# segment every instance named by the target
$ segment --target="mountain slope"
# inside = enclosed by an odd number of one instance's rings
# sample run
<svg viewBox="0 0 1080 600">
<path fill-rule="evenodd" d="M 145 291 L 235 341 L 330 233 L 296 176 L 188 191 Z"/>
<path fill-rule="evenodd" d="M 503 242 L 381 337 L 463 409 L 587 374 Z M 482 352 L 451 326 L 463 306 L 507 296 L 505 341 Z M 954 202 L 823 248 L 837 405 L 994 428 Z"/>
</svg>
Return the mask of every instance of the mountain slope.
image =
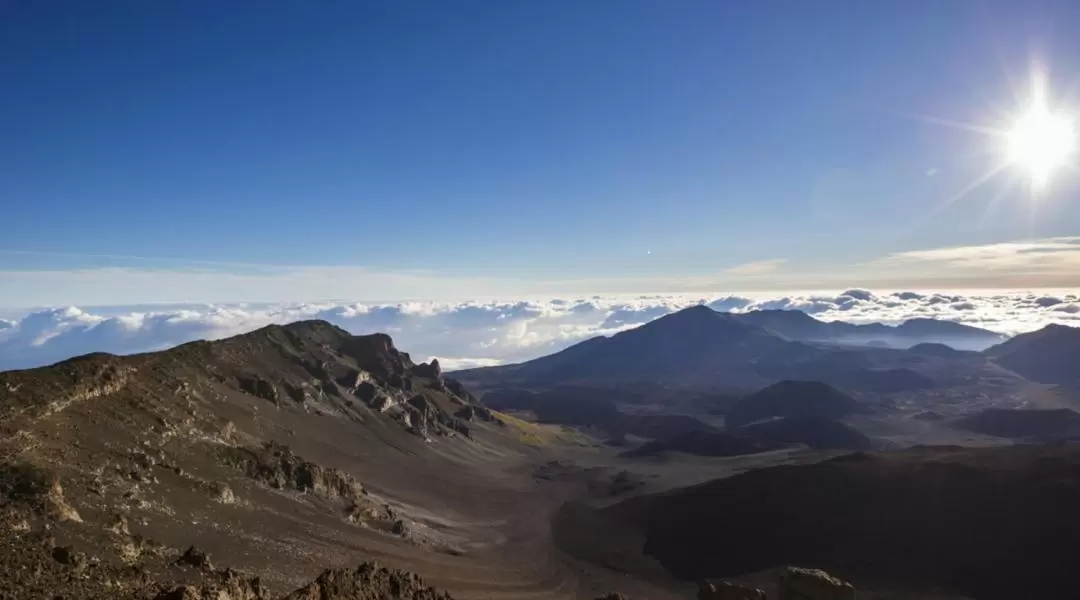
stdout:
<svg viewBox="0 0 1080 600">
<path fill-rule="evenodd" d="M 1069 437 L 1080 436 L 1080 413 L 1067 409 L 1014 409 L 992 408 L 952 422 L 952 427 L 991 436 L 1021 439 L 1028 438 L 1047 441 Z"/>
<path fill-rule="evenodd" d="M 986 355 L 1002 366 L 1013 371 L 1030 380 L 1050 384 L 1080 384 L 1080 329 L 1062 325 L 1052 324 L 1037 331 L 1019 335 L 985 351 Z"/>
<path fill-rule="evenodd" d="M 893 453 L 849 455 L 818 464 L 761 469 L 668 493 L 627 500 L 596 515 L 644 530 L 646 552 L 683 578 L 729 577 L 788 564 L 812 564 L 851 581 L 893 583 L 907 590 L 940 590 L 990 600 L 1073 597 L 1075 570 L 1070 551 L 1080 542 L 1080 515 L 1073 508 L 1080 499 L 1080 448 L 1071 445 L 967 449 L 922 448 Z"/>
<path fill-rule="evenodd" d="M 922 343 L 938 343 L 962 350 L 981 350 L 1003 341 L 1005 336 L 983 329 L 949 321 L 924 318 L 910 319 L 894 326 L 877 323 L 865 324 L 855 324 L 839 321 L 821 321 L 801 311 L 795 310 L 762 310 L 731 315 L 741 322 L 762 327 L 793 340 L 864 345 L 882 343 L 895 348 L 906 348 Z"/>
<path fill-rule="evenodd" d="M 738 427 L 755 421 L 777 417 L 813 417 L 830 419 L 843 417 L 857 410 L 858 405 L 855 399 L 827 384 L 815 381 L 795 381 L 787 380 L 771 385 L 734 403 L 727 411 L 725 421 L 728 427 Z"/>
<path fill-rule="evenodd" d="M 874 442 L 868 437 L 850 426 L 840 422 L 822 417 L 787 417 L 760 422 L 740 428 L 740 432 L 752 439 L 756 440 L 763 444 L 781 445 L 800 444 L 819 450 L 872 450 L 875 446 Z"/>
<path fill-rule="evenodd" d="M 192 572 L 210 572 L 201 550 L 229 566 L 261 577 L 266 599 L 292 591 L 329 567 L 350 566 L 375 558 L 388 565 L 420 572 L 440 587 L 484 596 L 546 591 L 562 572 L 556 563 L 531 564 L 521 557 L 534 554 L 540 542 L 531 529 L 556 503 L 526 476 L 510 473 L 531 449 L 455 381 L 442 375 L 437 363 L 416 364 L 385 335 L 355 336 L 321 321 L 266 328 L 226 340 L 190 343 L 164 352 L 131 356 L 89 355 L 38 369 L 0 373 L 0 542 L 7 542 L 0 556 L 22 555 L 22 540 L 29 540 L 64 567 L 55 579 L 51 569 L 22 569 L 0 561 L 0 589 L 25 591 L 19 597 L 154 598 L 152 586 L 201 585 Z M 91 587 L 107 580 L 120 584 L 120 571 L 139 574 L 140 596 Z"/>
<path fill-rule="evenodd" d="M 964 325 L 918 320 L 897 327 L 824 323 L 798 311 L 762 311 L 743 314 L 718 313 L 702 305 L 690 307 L 613 336 L 593 338 L 556 353 L 519 364 L 458 371 L 453 375 L 476 391 L 513 388 L 544 389 L 571 384 L 626 389 L 634 384 L 651 386 L 655 397 L 665 396 L 670 389 L 735 392 L 759 388 L 784 379 L 816 380 L 856 391 L 886 394 L 927 390 L 946 385 L 962 385 L 1000 369 L 975 352 L 941 351 L 944 346 L 927 346 L 917 337 L 906 337 L 897 345 L 921 347 L 916 351 L 838 343 L 842 331 L 880 330 L 894 337 L 912 329 L 918 334 L 928 327 L 945 333 L 974 330 Z M 788 339 L 801 336 L 813 341 L 824 336 L 830 344 L 810 343 Z M 999 335 L 974 329 L 978 336 L 984 333 L 999 339 Z"/>
<path fill-rule="evenodd" d="M 819 353 L 816 349 L 783 338 L 759 327 L 741 322 L 735 318 L 700 305 L 681 310 L 636 328 L 619 333 L 609 338 L 594 338 L 554 354 L 517 365 L 457 372 L 455 376 L 481 385 L 486 381 L 496 380 L 503 384 L 540 382 L 545 384 L 581 381 L 595 382 L 666 381 L 683 385 L 725 379 L 730 382 L 760 382 L 754 367 L 756 363 L 783 363 Z"/>
</svg>

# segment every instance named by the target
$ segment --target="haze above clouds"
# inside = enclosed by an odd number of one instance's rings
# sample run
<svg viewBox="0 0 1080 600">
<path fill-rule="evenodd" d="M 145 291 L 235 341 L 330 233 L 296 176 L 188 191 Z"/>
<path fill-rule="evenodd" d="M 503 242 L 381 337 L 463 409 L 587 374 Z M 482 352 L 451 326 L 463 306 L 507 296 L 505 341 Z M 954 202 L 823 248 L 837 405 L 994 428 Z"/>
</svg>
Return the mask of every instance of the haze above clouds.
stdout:
<svg viewBox="0 0 1080 600">
<path fill-rule="evenodd" d="M 397 346 L 422 361 L 437 356 L 448 369 L 521 361 L 547 354 L 593 336 L 614 334 L 693 304 L 704 303 L 719 311 L 738 312 L 761 309 L 799 309 L 823 320 L 895 323 L 912 317 L 929 317 L 966 323 L 1009 334 L 1036 329 L 1050 323 L 1080 325 L 1080 300 L 1076 292 L 1048 293 L 1010 292 L 953 293 L 881 292 L 853 289 L 838 293 L 781 295 L 759 294 L 711 296 L 665 295 L 634 297 L 598 297 L 516 301 L 414 302 L 383 304 L 333 302 L 329 303 L 194 305 L 163 307 L 115 307 L 83 310 L 73 307 L 39 310 L 0 320 L 0 369 L 21 368 L 45 364 L 87 352 L 100 351 L 122 354 L 156 350 L 198 339 L 215 339 L 249 331 L 270 324 L 280 324 L 307 319 L 324 319 L 355 334 L 385 332 L 393 336 Z"/>
<path fill-rule="evenodd" d="M 197 339 L 216 339 L 266 326 L 306 319 L 324 319 L 356 334 L 387 332 L 400 347 L 421 359 L 439 357 L 449 369 L 532 359 L 593 336 L 613 334 L 692 304 L 705 303 L 717 310 L 800 309 L 822 320 L 895 323 L 912 317 L 930 317 L 966 323 L 1009 334 L 1036 329 L 1048 323 L 1080 324 L 1080 304 L 1074 291 L 1080 271 L 1080 238 L 1068 237 L 1028 241 L 897 252 L 862 263 L 811 268 L 788 259 L 774 258 L 717 268 L 718 276 L 701 275 L 549 281 L 492 277 L 455 276 L 434 272 L 381 271 L 355 267 L 282 267 L 212 264 L 191 265 L 189 269 L 97 268 L 74 270 L 0 271 L 0 288 L 17 292 L 4 297 L 0 309 L 0 369 L 37 366 L 96 350 L 122 354 L 162 349 Z M 954 293 L 866 291 L 866 286 L 875 290 L 962 289 Z M 847 292 L 786 292 L 793 289 L 820 289 L 813 286 L 829 286 Z M 1011 283 L 1018 289 L 1057 289 L 1061 292 L 990 290 Z M 717 288 L 755 290 L 737 294 L 714 293 Z M 318 300 L 345 296 L 349 300 Z"/>
</svg>

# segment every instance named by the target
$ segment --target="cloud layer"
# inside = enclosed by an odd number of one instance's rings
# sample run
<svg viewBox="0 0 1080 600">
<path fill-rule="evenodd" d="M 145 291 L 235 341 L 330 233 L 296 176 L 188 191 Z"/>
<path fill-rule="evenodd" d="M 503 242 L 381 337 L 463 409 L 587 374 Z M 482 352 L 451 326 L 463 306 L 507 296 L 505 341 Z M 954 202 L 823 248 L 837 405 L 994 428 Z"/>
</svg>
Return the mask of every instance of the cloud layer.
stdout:
<svg viewBox="0 0 1080 600">
<path fill-rule="evenodd" d="M 482 366 L 525 360 L 553 352 L 590 337 L 610 334 L 639 325 L 689 305 L 703 303 L 719 311 L 741 312 L 759 309 L 799 309 L 823 320 L 895 323 L 912 317 L 929 317 L 961 322 L 1009 334 L 1037 329 L 1051 322 L 1080 326 L 1080 300 L 1076 292 L 1044 293 L 1019 292 L 978 294 L 903 292 L 877 292 L 853 288 L 839 293 L 708 297 L 677 296 L 601 297 L 502 302 L 420 303 L 369 304 L 365 303 L 193 305 L 152 309 L 138 307 L 83 310 L 73 307 L 34 311 L 0 321 L 0 370 L 38 366 L 96 350 L 124 354 L 163 349 L 192 340 L 223 338 L 270 324 L 321 318 L 356 334 L 386 332 L 393 336 L 398 347 L 422 360 L 439 357 L 449 369 Z"/>
<path fill-rule="evenodd" d="M 247 301 L 290 303 L 340 298 L 366 302 L 421 298 L 457 302 L 475 298 L 576 297 L 584 293 L 608 296 L 648 293 L 705 295 L 719 289 L 767 291 L 841 289 L 856 285 L 878 289 L 1069 288 L 1080 286 L 1080 237 L 1059 237 L 1000 243 L 903 251 L 854 263 L 816 262 L 812 257 L 772 258 L 732 265 L 723 257 L 710 257 L 688 270 L 684 256 L 665 256 L 650 251 L 649 269 L 620 269 L 618 261 L 602 273 L 573 270 L 543 276 L 527 268 L 480 275 L 423 270 L 383 270 L 358 266 L 268 265 L 85 255 L 85 260 L 127 262 L 129 266 L 68 267 L 42 270 L 8 269 L 0 263 L 0 310 L 29 306 L 74 304 L 93 306 L 123 303 L 188 302 L 233 303 Z M 81 255 L 60 255 L 68 261 Z M 0 247 L 0 257 L 11 254 Z M 293 306 L 281 310 L 307 310 Z"/>
</svg>

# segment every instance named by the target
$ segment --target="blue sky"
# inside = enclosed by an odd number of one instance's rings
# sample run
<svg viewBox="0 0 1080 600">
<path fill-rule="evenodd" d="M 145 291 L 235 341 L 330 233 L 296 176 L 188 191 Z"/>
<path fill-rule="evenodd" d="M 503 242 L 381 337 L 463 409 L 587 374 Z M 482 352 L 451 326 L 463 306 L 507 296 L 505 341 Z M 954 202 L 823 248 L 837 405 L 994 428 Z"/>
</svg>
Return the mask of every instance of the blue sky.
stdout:
<svg viewBox="0 0 1080 600">
<path fill-rule="evenodd" d="M 1043 280 L 1000 276 L 1000 248 L 1011 258 L 1033 254 L 1004 242 L 1032 242 L 1039 256 L 1067 251 L 1046 285 L 1067 285 L 1078 245 L 1051 241 L 1080 233 L 1080 187 L 1073 173 L 1060 177 L 1035 205 L 1024 188 L 994 181 L 946 207 L 946 201 L 987 169 L 997 148 L 986 136 L 921 120 L 913 115 L 993 125 L 1017 106 L 1034 59 L 1046 67 L 1056 103 L 1080 107 L 1080 40 L 1069 27 L 1080 22 L 1080 4 L 1063 2 L 614 2 L 259 2 L 154 2 L 7 2 L 0 5 L 0 278 L 4 306 L 200 301 L 501 295 L 573 291 L 634 292 L 861 284 L 910 285 L 1037 285 Z M 962 246 L 957 256 L 924 252 Z M 1028 270 L 1028 263 L 1012 261 L 1010 274 Z"/>
</svg>

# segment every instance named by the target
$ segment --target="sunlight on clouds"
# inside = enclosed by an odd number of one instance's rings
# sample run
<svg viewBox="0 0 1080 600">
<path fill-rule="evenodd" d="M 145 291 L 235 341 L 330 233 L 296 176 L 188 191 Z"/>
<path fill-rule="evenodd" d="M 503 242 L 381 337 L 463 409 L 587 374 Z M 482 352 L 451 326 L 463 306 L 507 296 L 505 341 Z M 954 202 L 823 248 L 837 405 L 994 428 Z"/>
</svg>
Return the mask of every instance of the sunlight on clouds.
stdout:
<svg viewBox="0 0 1080 600">
<path fill-rule="evenodd" d="M 321 318 L 355 334 L 386 332 L 392 335 L 398 347 L 425 361 L 437 356 L 447 369 L 517 362 L 548 354 L 590 337 L 615 334 L 693 304 L 706 304 L 715 310 L 741 312 L 763 309 L 802 310 L 821 320 L 896 323 L 914 316 L 950 320 L 1011 334 L 1036 329 L 1049 323 L 1080 324 L 1080 299 L 1075 291 L 1059 290 L 1053 293 L 1001 292 L 962 293 L 880 292 L 855 288 L 836 293 L 769 295 L 598 297 L 519 301 L 482 301 L 451 303 L 317 303 L 242 305 L 205 305 L 160 312 L 133 310 L 106 316 L 73 307 L 28 312 L 0 326 L 0 369 L 35 366 L 98 350 L 122 354 L 162 349 L 197 339 L 217 339 L 253 330 L 266 325 Z"/>
<path fill-rule="evenodd" d="M 1026 242 L 1015 242 L 900 252 L 879 260 L 875 264 L 882 267 L 909 267 L 943 269 L 972 273 L 987 272 L 1042 273 L 1051 275 L 1074 276 L 1080 272 L 1080 237 L 1060 237 Z"/>
<path fill-rule="evenodd" d="M 789 261 L 782 259 L 775 259 L 763 260 L 746 263 L 729 268 L 724 272 L 734 275 L 764 275 L 776 272 Z"/>
</svg>

